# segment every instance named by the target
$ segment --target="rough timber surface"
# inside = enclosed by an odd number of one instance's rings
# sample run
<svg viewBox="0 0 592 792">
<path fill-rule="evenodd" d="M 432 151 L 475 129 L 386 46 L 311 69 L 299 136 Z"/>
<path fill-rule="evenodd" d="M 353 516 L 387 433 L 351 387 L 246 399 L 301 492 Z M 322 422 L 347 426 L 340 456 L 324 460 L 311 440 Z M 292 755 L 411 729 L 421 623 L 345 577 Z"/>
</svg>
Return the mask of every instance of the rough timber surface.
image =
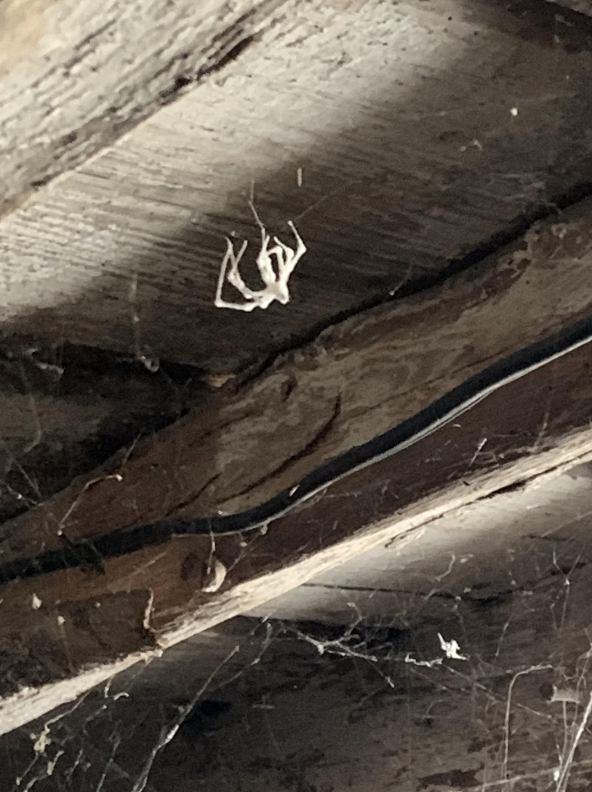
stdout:
<svg viewBox="0 0 592 792">
<path fill-rule="evenodd" d="M 590 16 L 592 16 L 592 0 L 557 0 L 558 4 L 559 4 L 583 14 Z"/>
<path fill-rule="evenodd" d="M 430 521 L 404 537 L 379 545 L 349 562 L 337 566 L 300 587 L 255 609 L 248 615 L 282 620 L 348 626 L 354 618 L 375 626 L 388 624 L 395 629 L 415 629 L 423 622 L 447 617 L 455 603 L 463 602 L 478 608 L 530 591 L 543 578 L 585 566 L 591 550 L 589 538 L 592 512 L 592 465 L 576 466 L 560 476 L 540 476 L 524 486 L 500 492 L 490 498 L 482 499 Z M 490 454 L 485 443 L 477 456 Z"/>
<path fill-rule="evenodd" d="M 184 0 L 164 4 L 155 0 L 109 0 L 99 3 L 80 3 L 73 0 L 3 0 L 0 4 L 0 156 L 0 214 L 19 204 L 39 187 L 93 155 L 191 86 L 221 67 L 272 22 L 282 3 L 278 0 L 202 0 L 198 3 Z"/>
<path fill-rule="evenodd" d="M 33 555 L 51 547 L 180 513 L 206 517 L 224 506 L 237 508 L 298 481 L 305 471 L 338 452 L 402 420 L 486 365 L 590 313 L 590 210 L 587 202 L 566 212 L 561 222 L 544 222 L 530 230 L 523 241 L 473 272 L 454 277 L 445 288 L 402 306 L 381 306 L 326 333 L 314 346 L 287 356 L 257 381 L 244 387 L 216 414 L 194 413 L 86 480 L 79 480 L 57 497 L 4 526 L 0 560 Z M 7 648 L 19 635 L 24 616 L 35 610 L 40 620 L 74 602 L 85 602 L 99 620 L 94 604 L 110 593 L 125 592 L 151 602 L 145 616 L 147 654 L 153 641 L 164 647 L 255 606 L 396 535 L 400 535 L 442 513 L 544 473 L 556 470 L 592 455 L 590 416 L 592 409 L 591 348 L 584 347 L 497 392 L 460 419 L 398 455 L 344 479 L 258 533 L 220 537 L 182 537 L 117 558 L 105 558 L 102 571 L 78 568 L 11 582 L 1 588 L 0 627 Z M 54 668 L 55 679 L 35 694 L 38 707 L 56 705 L 55 688 L 72 676 L 80 680 L 86 669 Z M 249 458 L 266 460 L 265 480 L 249 480 L 251 469 L 242 465 L 242 478 L 232 471 L 232 449 L 239 447 Z M 29 712 L 5 683 L 1 719 L 12 726 Z M 113 647 L 102 668 L 105 679 L 128 659 L 119 647 L 127 638 Z M 310 421 L 298 420 L 299 410 L 311 415 L 314 409 L 327 411 L 309 437 Z M 34 651 L 28 661 L 37 675 L 39 661 Z M 557 297 L 557 271 L 562 273 L 561 301 Z M 323 370 L 331 375 L 322 388 L 319 378 Z M 293 432 L 305 433 L 297 443 Z"/>
<path fill-rule="evenodd" d="M 72 541 L 96 537 L 124 527 L 152 523 L 171 516 L 203 516 L 244 511 L 299 483 L 306 474 L 355 446 L 363 444 L 410 417 L 487 366 L 590 315 L 592 307 L 592 202 L 591 198 L 565 211 L 560 218 L 535 224 L 519 241 L 467 271 L 451 278 L 442 286 L 408 299 L 374 308 L 328 329 L 313 342 L 278 359 L 274 365 L 252 381 L 192 412 L 166 429 L 114 458 L 105 468 L 78 479 L 52 499 L 3 525 L 0 544 L 1 561 L 60 547 L 62 533 Z M 257 465 L 245 465 L 245 460 L 257 459 Z"/>
<path fill-rule="evenodd" d="M 172 782 L 181 792 L 189 791 L 197 778 L 210 788 L 232 791 L 238 779 L 249 792 L 272 790 L 351 790 L 355 792 L 391 792 L 394 788 L 414 792 L 480 792 L 484 789 L 535 792 L 589 790 L 592 755 L 589 722 L 591 696 L 589 636 L 591 585 L 589 566 L 590 542 L 583 542 L 565 565 L 549 563 L 536 581 L 520 581 L 514 592 L 482 604 L 467 599 L 447 600 L 438 617 L 428 616 L 411 630 L 393 626 L 388 613 L 379 628 L 350 622 L 342 627 L 326 631 L 313 624 L 278 624 L 278 638 L 270 641 L 260 663 L 246 670 L 230 688 L 210 692 L 209 712 L 218 712 L 218 718 L 190 721 L 174 743 L 162 752 L 150 777 L 154 792 L 164 792 Z M 145 726 L 146 743 L 137 740 L 127 756 L 148 755 L 158 735 Z M 458 658 L 446 656 L 440 640 L 458 643 Z"/>
<path fill-rule="evenodd" d="M 89 40 L 71 58 L 70 17 L 79 25 L 88 5 L 72 8 L 64 0 L 30 16 L 31 30 L 63 14 L 67 53 L 39 31 L 40 48 L 23 46 L 22 60 L 5 65 L 3 113 L 15 113 L 22 121 L 6 123 L 3 140 L 10 148 L 23 138 L 27 178 L 4 174 L 10 196 L 28 194 L 30 183 L 43 181 L 51 170 L 64 171 L 98 143 L 103 146 L 97 156 L 41 188 L 28 203 L 5 215 L 0 227 L 0 317 L 3 332 L 55 338 L 132 353 L 136 351 L 129 306 L 130 285 L 136 276 L 142 347 L 155 355 L 224 372 L 271 352 L 338 314 L 414 279 L 444 271 L 449 262 L 592 179 L 592 81 L 591 24 L 587 17 L 533 0 L 446 0 L 442 2 L 293 3 L 271 13 L 269 4 L 233 3 L 228 17 L 218 3 L 177 5 L 170 11 L 144 1 L 125 6 L 119 20 L 120 3 L 100 4 L 101 19 L 118 21 Z M 293 279 L 293 303 L 250 314 L 214 309 L 213 294 L 227 233 L 257 241 L 258 230 L 247 204 L 253 186 L 258 213 L 272 231 L 289 236 L 286 220 L 293 218 L 309 249 Z M 137 40 L 147 55 L 163 27 L 171 31 L 160 57 L 188 92 L 112 143 L 120 118 L 137 118 L 155 104 L 161 82 L 153 89 L 141 57 L 128 67 L 111 34 Z M 47 46 L 56 66 L 73 62 L 74 77 L 49 85 L 28 62 L 43 58 Z M 122 83 L 115 97 L 115 122 L 109 115 L 112 99 L 87 93 L 93 111 L 78 102 L 80 90 L 105 76 Z M 36 119 L 51 104 L 76 115 L 62 126 L 56 113 Z M 29 93 L 5 86 L 22 84 L 22 70 L 34 76 Z M 215 59 L 204 42 L 216 41 L 215 26 L 224 44 Z M 209 61 L 218 65 L 201 79 L 184 83 Z M 192 67 L 181 67 L 174 58 L 191 51 Z M 19 3 L 4 0 L 4 14 L 17 14 Z M 23 27 L 22 41 L 37 41 L 36 34 Z M 37 176 L 30 151 L 41 152 Z M 17 167 L 20 154 L 1 167 Z M 174 34 L 182 19 L 182 40 Z"/>
<path fill-rule="evenodd" d="M 537 490 L 506 492 L 435 521 L 415 532 L 414 541 L 394 541 L 373 557 L 387 562 L 381 576 L 382 591 L 369 591 L 365 607 L 361 599 L 364 585 L 380 582 L 350 563 L 345 588 L 333 590 L 335 603 L 341 598 L 341 619 L 331 627 L 306 619 L 312 613 L 306 602 L 299 614 L 295 595 L 290 615 L 276 602 L 267 603 L 265 623 L 238 618 L 176 646 L 148 664 L 139 664 L 81 700 L 1 739 L 0 756 L 4 769 L 0 790 L 10 792 L 16 779 L 42 778 L 55 759 L 54 782 L 68 779 L 76 792 L 94 792 L 103 778 L 102 792 L 131 792 L 148 768 L 148 792 L 193 792 L 198 786 L 231 792 L 237 789 L 285 792 L 321 790 L 448 792 L 589 790 L 592 749 L 586 711 L 590 698 L 590 602 L 592 596 L 590 522 L 592 482 L 588 479 L 562 475 Z M 447 656 L 439 638 L 458 644 L 458 658 Z M 438 529 L 445 531 L 445 542 L 434 540 Z M 54 788 L 36 782 L 41 792 Z M 330 578 L 338 584 L 340 568 Z M 321 621 L 326 612 L 319 600 Z"/>
</svg>

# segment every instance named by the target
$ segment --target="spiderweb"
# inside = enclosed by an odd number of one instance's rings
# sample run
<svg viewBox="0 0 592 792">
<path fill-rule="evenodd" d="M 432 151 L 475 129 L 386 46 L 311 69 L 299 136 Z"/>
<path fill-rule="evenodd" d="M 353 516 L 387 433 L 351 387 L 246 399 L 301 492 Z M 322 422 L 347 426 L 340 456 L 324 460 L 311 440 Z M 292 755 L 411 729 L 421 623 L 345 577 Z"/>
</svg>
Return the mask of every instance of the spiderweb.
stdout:
<svg viewBox="0 0 592 792">
<path fill-rule="evenodd" d="M 392 542 L 253 612 L 185 642 L 148 664 L 137 665 L 66 706 L 0 739 L 1 790 L 152 791 L 200 789 L 325 791 L 346 789 L 457 790 L 586 790 L 592 770 L 590 735 L 592 638 L 589 627 L 592 482 L 586 469 L 559 477 L 542 488 L 500 495 L 423 526 L 404 545 Z"/>
</svg>

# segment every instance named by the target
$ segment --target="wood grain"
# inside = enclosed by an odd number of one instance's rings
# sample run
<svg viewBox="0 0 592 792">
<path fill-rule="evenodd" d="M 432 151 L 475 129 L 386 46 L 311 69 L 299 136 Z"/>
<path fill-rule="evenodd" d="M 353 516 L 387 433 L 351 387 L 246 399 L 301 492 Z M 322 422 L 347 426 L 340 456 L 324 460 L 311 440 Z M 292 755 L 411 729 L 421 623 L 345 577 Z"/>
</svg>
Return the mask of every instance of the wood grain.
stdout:
<svg viewBox="0 0 592 792">
<path fill-rule="evenodd" d="M 20 114 L 4 134 L 12 156 L 1 159 L 7 198 L 84 158 L 77 170 L 45 186 L 27 205 L 3 218 L 0 236 L 0 320 L 4 333 L 22 333 L 135 353 L 129 302 L 130 285 L 136 276 L 141 340 L 157 357 L 198 365 L 223 374 L 275 352 L 335 318 L 426 274 L 444 272 L 452 259 L 510 234 L 535 214 L 592 179 L 590 22 L 566 10 L 560 23 L 550 3 L 455 0 L 391 4 L 365 3 L 354 15 L 316 3 L 294 3 L 271 14 L 267 4 L 240 3 L 227 16 L 221 3 L 180 3 L 161 13 L 161 4 L 140 0 L 133 4 L 112 1 L 80 10 L 82 28 L 98 34 L 81 49 L 70 83 L 62 80 L 60 66 L 80 40 L 64 21 L 65 48 L 52 55 L 58 65 L 30 96 L 19 70 L 12 72 L 14 98 L 0 112 Z M 254 186 L 257 211 L 270 230 L 284 237 L 293 218 L 309 249 L 293 277 L 292 303 L 247 315 L 214 308 L 213 297 L 226 234 L 250 239 L 252 256 L 260 234 L 247 202 Z M 164 87 L 210 63 L 221 67 L 110 146 L 119 128 L 135 121 Z M 225 54 L 251 35 L 252 42 L 230 63 Z M 77 136 L 63 151 L 54 141 Z M 244 272 L 256 282 L 252 257 Z M 63 111 L 45 115 L 48 104 Z M 129 54 L 128 40 L 138 43 Z"/>
<path fill-rule="evenodd" d="M 3 560 L 59 547 L 61 531 L 73 541 L 176 515 L 202 516 L 243 511 L 298 483 L 307 473 L 342 453 L 392 428 L 488 365 L 588 315 L 592 306 L 592 229 L 590 225 L 591 202 L 583 202 L 559 219 L 534 226 L 519 242 L 470 271 L 449 280 L 446 286 L 360 314 L 323 332 L 314 343 L 281 357 L 265 374 L 231 394 L 187 415 L 174 425 L 134 447 L 134 452 L 79 480 L 46 503 L 3 526 L 0 548 Z M 257 465 L 244 465 L 250 459 L 257 459 Z"/>
<path fill-rule="evenodd" d="M 551 541 L 526 542 L 524 535 L 511 537 L 511 525 L 505 526 L 508 553 L 491 561 L 487 541 L 475 548 L 477 561 L 498 574 L 503 587 L 497 594 L 481 587 L 487 576 L 467 563 L 460 579 L 430 577 L 428 588 L 405 601 L 386 603 L 379 623 L 368 624 L 351 608 L 344 623 L 331 629 L 310 621 L 275 622 L 275 603 L 269 605 L 265 624 L 240 618 L 201 635 L 88 695 L 72 712 L 53 712 L 48 731 L 47 717 L 1 740 L 9 780 L 30 772 L 32 740 L 47 732 L 52 742 L 42 759 L 48 761 L 63 750 L 54 777 L 67 777 L 79 792 L 94 792 L 102 769 L 107 769 L 106 792 L 129 791 L 162 734 L 186 707 L 187 716 L 172 742 L 155 759 L 149 779 L 151 792 L 167 792 L 171 787 L 192 792 L 200 781 L 212 789 L 231 790 L 238 777 L 248 790 L 293 790 L 296 777 L 303 789 L 391 790 L 395 784 L 414 791 L 449 789 L 478 790 L 485 784 L 502 791 L 513 780 L 516 788 L 542 792 L 555 788 L 551 779 L 565 753 L 564 739 L 572 739 L 590 694 L 589 635 L 591 589 L 589 517 L 581 520 L 576 532 L 567 527 Z M 567 789 L 585 789 L 589 783 L 591 752 L 589 734 L 583 731 Z M 458 642 L 461 661 L 445 657 L 438 635 Z M 445 565 L 437 547 L 423 547 L 441 573 Z M 587 505 L 583 498 L 570 510 L 569 492 L 560 500 L 566 516 Z M 572 702 L 561 702 L 559 692 L 572 696 Z M 80 768 L 80 753 L 92 766 Z M 509 499 L 510 494 L 492 499 L 491 504 Z M 495 542 L 497 537 L 486 530 L 483 537 Z M 343 592 L 344 604 L 353 592 Z M 526 515 L 536 527 L 532 511 Z"/>
<path fill-rule="evenodd" d="M 454 602 L 464 601 L 477 607 L 506 597 L 513 592 L 527 591 L 545 575 L 574 568 L 589 554 L 592 493 L 591 466 L 585 464 L 560 475 L 543 475 L 520 486 L 475 502 L 430 521 L 408 535 L 389 542 L 332 569 L 302 586 L 255 609 L 248 615 L 264 619 L 270 616 L 286 622 L 300 621 L 349 627 L 353 614 L 366 624 L 383 625 L 387 622 L 396 629 L 417 629 L 427 619 L 445 618 Z M 486 441 L 476 455 L 488 457 L 489 453 Z"/>
<path fill-rule="evenodd" d="M 10 0 L 1 4 L 0 19 L 0 146 L 6 155 L 0 158 L 0 213 L 22 203 L 34 190 L 89 158 L 152 113 L 216 69 L 272 21 L 274 12 L 282 3 L 275 0 L 240 0 L 231 4 L 216 0 L 204 0 L 198 4 L 184 0 L 166 5 L 150 0 L 109 0 L 100 4 L 82 4 L 66 0 Z"/>
<path fill-rule="evenodd" d="M 582 708 L 550 701 L 553 683 L 560 690 L 576 692 L 584 704 L 590 689 L 586 669 L 590 594 L 590 472 L 581 469 L 523 489 L 498 494 L 422 526 L 404 541 L 394 541 L 348 563 L 260 608 L 261 623 L 253 619 L 237 618 L 173 647 L 151 663 L 134 668 L 86 696 L 73 713 L 52 713 L 48 761 L 56 750 L 65 750 L 56 772 L 59 778 L 73 771 L 78 792 L 95 791 L 100 770 L 111 760 L 113 791 L 122 789 L 121 770 L 135 780 L 166 724 L 172 724 L 182 706 L 190 711 L 175 739 L 155 761 L 149 782 L 154 792 L 167 792 L 174 776 L 178 789 L 193 789 L 198 778 L 221 790 L 238 776 L 252 788 L 293 789 L 290 773 L 300 766 L 303 782 L 323 787 L 347 785 L 354 789 L 391 789 L 394 775 L 412 789 L 439 789 L 423 779 L 452 780 L 454 769 L 504 785 L 500 749 L 509 691 L 511 720 L 510 760 L 514 778 L 532 772 L 534 790 L 548 790 L 566 724 L 580 717 Z M 43 733 L 47 717 L 0 741 L 16 776 L 29 767 L 31 735 Z M 573 787 L 579 777 L 585 790 L 589 767 L 589 738 L 584 733 L 572 774 Z M 457 641 L 465 661 L 451 661 L 443 656 L 437 633 Z M 78 751 L 92 761 L 92 768 L 78 774 Z M 115 723 L 121 740 L 113 757 L 112 736 Z M 549 666 L 517 677 L 508 691 L 516 673 L 538 665 Z M 403 661 L 408 653 L 415 662 L 436 662 L 431 668 Z M 229 758 L 228 744 L 240 746 Z M 480 735 L 466 740 L 467 728 Z M 517 724 L 529 726 L 528 737 Z"/>
</svg>

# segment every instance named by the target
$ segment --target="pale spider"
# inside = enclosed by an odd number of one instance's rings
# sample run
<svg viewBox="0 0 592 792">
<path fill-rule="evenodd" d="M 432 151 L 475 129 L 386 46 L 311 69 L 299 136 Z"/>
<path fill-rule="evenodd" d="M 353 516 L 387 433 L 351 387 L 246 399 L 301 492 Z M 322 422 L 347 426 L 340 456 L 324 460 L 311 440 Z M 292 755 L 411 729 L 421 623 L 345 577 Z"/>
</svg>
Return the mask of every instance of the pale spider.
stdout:
<svg viewBox="0 0 592 792">
<path fill-rule="evenodd" d="M 257 267 L 264 285 L 264 289 L 252 290 L 245 284 L 239 272 L 239 264 L 249 242 L 243 241 L 237 256 L 232 240 L 226 237 L 227 249 L 222 263 L 214 302 L 216 307 L 225 308 L 249 312 L 258 307 L 264 309 L 276 300 L 285 306 L 290 300 L 288 281 L 297 264 L 307 249 L 293 223 L 288 222 L 296 240 L 296 248 L 292 249 L 274 236 L 274 247 L 269 247 L 271 238 L 261 223 L 261 248 L 256 260 Z M 224 301 L 222 291 L 225 280 L 237 289 L 247 302 L 241 303 Z M 272 263 L 272 256 L 275 256 L 277 274 Z"/>
</svg>

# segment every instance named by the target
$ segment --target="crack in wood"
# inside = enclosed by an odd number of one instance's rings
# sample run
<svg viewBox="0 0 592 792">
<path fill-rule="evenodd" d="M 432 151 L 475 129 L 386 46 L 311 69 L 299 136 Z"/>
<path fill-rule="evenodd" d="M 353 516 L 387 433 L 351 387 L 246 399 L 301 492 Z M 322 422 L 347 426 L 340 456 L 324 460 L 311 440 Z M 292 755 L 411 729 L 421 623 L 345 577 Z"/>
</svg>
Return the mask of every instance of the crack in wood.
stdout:
<svg viewBox="0 0 592 792">
<path fill-rule="evenodd" d="M 220 477 L 221 474 L 219 470 L 209 478 L 196 493 L 193 493 L 183 501 L 177 504 L 175 504 L 173 513 L 177 512 L 182 509 L 196 503 L 204 492 Z"/>
<path fill-rule="evenodd" d="M 353 447 L 310 472 L 296 485 L 245 511 L 202 518 L 182 518 L 138 526 L 126 531 L 116 530 L 66 549 L 49 550 L 34 557 L 17 558 L 0 565 L 0 579 L 5 581 L 34 576 L 91 562 L 97 557 L 114 558 L 169 541 L 174 536 L 207 536 L 240 533 L 263 526 L 286 515 L 297 506 L 329 485 L 334 485 L 352 473 L 361 472 L 394 456 L 439 430 L 488 395 L 526 375 L 531 375 L 552 360 L 575 352 L 592 341 L 592 317 L 588 316 L 560 332 L 537 341 L 469 378 L 414 415 L 362 445 Z M 336 399 L 332 415 L 299 456 L 310 453 L 330 431 L 341 409 L 341 396 Z M 290 458 L 282 466 L 295 462 Z"/>
<path fill-rule="evenodd" d="M 224 38 L 228 37 L 232 41 L 234 32 L 239 32 L 242 37 L 228 48 L 228 43 L 223 44 L 218 51 L 209 57 L 205 65 L 196 70 L 194 74 L 184 73 L 177 74 L 171 86 L 160 93 L 159 97 L 163 105 L 170 104 L 183 94 L 189 86 L 196 85 L 203 79 L 222 70 L 228 65 L 239 58 L 259 37 L 253 34 L 244 35 L 243 23 L 254 15 L 251 13 L 244 16 L 226 31 Z M 171 63 L 159 71 L 155 76 L 168 72 L 173 64 Z M 182 54 L 175 58 L 174 64 L 178 64 L 186 58 L 186 54 Z"/>
<path fill-rule="evenodd" d="M 316 343 L 325 331 L 330 331 L 346 321 L 379 306 L 396 303 L 445 286 L 453 278 L 502 253 L 508 248 L 524 240 L 528 232 L 536 228 L 538 223 L 555 217 L 559 219 L 563 211 L 577 206 L 592 197 L 592 182 L 585 181 L 577 184 L 548 201 L 535 207 L 531 211 L 522 213 L 502 229 L 464 253 L 449 260 L 448 264 L 434 272 L 424 273 L 401 284 L 393 295 L 384 291 L 308 327 L 304 332 L 292 334 L 288 342 L 268 355 L 262 360 L 245 368 L 242 373 L 237 372 L 237 388 L 269 371 L 284 357 Z"/>
</svg>

